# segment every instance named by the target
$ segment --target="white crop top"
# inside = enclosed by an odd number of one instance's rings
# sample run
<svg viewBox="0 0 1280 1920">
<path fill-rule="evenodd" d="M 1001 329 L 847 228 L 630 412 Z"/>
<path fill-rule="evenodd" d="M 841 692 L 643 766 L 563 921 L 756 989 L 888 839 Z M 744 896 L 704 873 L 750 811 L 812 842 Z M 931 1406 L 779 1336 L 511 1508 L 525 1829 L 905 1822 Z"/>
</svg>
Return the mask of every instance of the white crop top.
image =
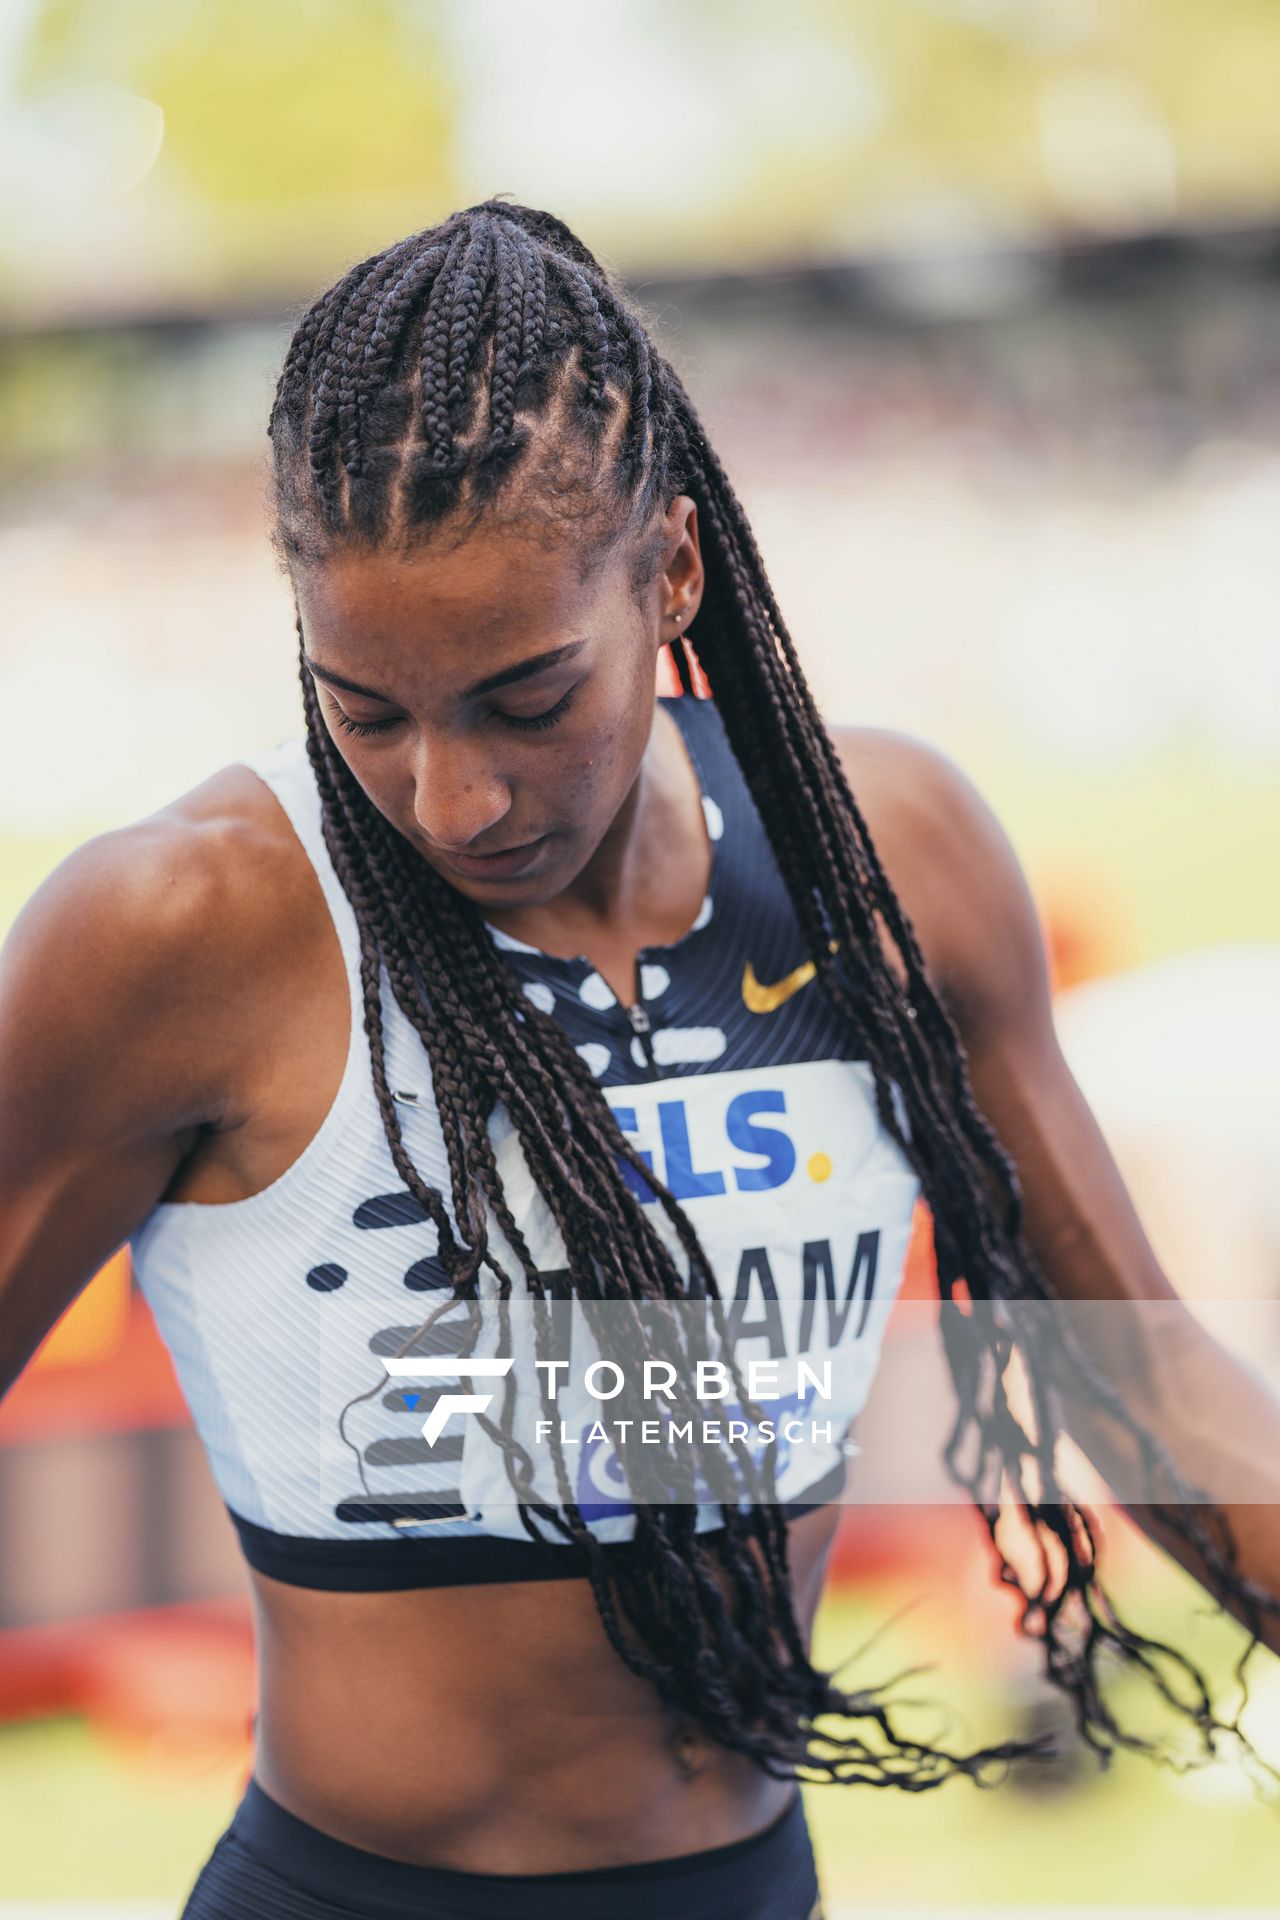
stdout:
<svg viewBox="0 0 1280 1920">
<path fill-rule="evenodd" d="M 394 1171 L 374 1093 L 361 999 L 357 921 L 324 845 L 319 797 L 301 736 L 245 761 L 273 791 L 317 873 L 340 940 L 350 991 L 351 1038 L 340 1088 L 317 1133 L 295 1162 L 265 1190 L 232 1204 L 159 1203 L 130 1237 L 134 1273 L 171 1355 L 196 1428 L 250 1564 L 293 1585 L 364 1590 L 582 1575 L 582 1548 L 528 1539 L 500 1454 L 475 1421 L 455 1421 L 432 1443 L 422 1433 L 435 1391 L 386 1369 L 446 1286 L 433 1228 Z M 878 1362 L 883 1328 L 902 1278 L 919 1181 L 877 1116 L 872 1078 L 806 967 L 800 930 L 752 801 L 710 700 L 669 700 L 699 776 L 714 856 L 710 890 L 695 924 L 677 943 L 639 955 L 643 1013 L 623 1008 L 588 961 L 550 956 L 494 933 L 531 1000 L 562 1020 L 616 1115 L 687 1210 L 726 1297 L 773 1309 L 815 1349 L 839 1349 L 836 1431 L 830 1443 L 778 1470 L 778 1494 L 790 1515 L 841 1495 L 850 1422 L 865 1400 Z M 411 1097 L 398 1105 L 406 1145 L 423 1178 L 449 1199 L 450 1182 L 426 1052 L 382 977 L 388 1086 Z M 492 1125 L 506 1196 L 542 1267 L 549 1219 L 501 1108 Z M 634 1509 L 593 1510 L 603 1462 L 583 1451 L 576 1497 L 601 1543 L 619 1549 L 635 1534 Z M 723 1509 L 709 1501 L 698 1506 L 698 1531 L 723 1525 Z"/>
</svg>

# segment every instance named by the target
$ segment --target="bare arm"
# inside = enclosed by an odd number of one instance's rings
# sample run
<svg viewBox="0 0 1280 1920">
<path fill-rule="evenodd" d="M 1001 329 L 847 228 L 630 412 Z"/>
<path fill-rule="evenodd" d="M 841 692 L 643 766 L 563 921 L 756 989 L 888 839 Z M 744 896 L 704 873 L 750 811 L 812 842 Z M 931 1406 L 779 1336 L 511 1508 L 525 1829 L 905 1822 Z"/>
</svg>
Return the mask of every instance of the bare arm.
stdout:
<svg viewBox="0 0 1280 1920">
<path fill-rule="evenodd" d="M 1158 1368 L 1147 1392 L 1133 1397 L 1133 1371 L 1124 1372 L 1131 1412 L 1163 1443 L 1193 1482 L 1207 1465 L 1218 1483 L 1248 1488 L 1248 1498 L 1220 1501 L 1240 1548 L 1239 1571 L 1280 1598 L 1280 1401 L 1261 1379 L 1198 1326 L 1155 1256 L 1104 1137 L 1060 1051 L 1053 1024 L 1048 968 L 1040 922 L 1019 860 L 997 819 L 970 781 L 944 755 L 905 736 L 860 730 L 836 735 L 855 794 L 866 793 L 868 821 L 883 862 L 915 927 L 931 976 L 961 1034 L 976 1103 L 1014 1162 L 1023 1194 L 1025 1238 L 1056 1295 L 1067 1301 L 1164 1302 L 1151 1316 L 1172 1335 L 1158 1340 Z M 1112 1422 L 1100 1417 L 1074 1433 L 1105 1477 L 1120 1466 L 1130 1487 L 1136 1452 Z M 1197 1551 L 1144 1504 L 1126 1506 L 1143 1530 L 1207 1587 L 1212 1576 Z M 1259 1637 L 1280 1653 L 1280 1617 L 1264 1616 Z"/>
<path fill-rule="evenodd" d="M 205 1127 L 226 1125 L 227 998 L 230 986 L 225 944 L 212 936 L 227 908 L 226 861 L 218 859 L 218 830 L 168 815 L 90 840 L 62 863 L 25 906 L 0 952 L 0 1393 L 7 1391 L 49 1328 L 155 1203 Z"/>
</svg>

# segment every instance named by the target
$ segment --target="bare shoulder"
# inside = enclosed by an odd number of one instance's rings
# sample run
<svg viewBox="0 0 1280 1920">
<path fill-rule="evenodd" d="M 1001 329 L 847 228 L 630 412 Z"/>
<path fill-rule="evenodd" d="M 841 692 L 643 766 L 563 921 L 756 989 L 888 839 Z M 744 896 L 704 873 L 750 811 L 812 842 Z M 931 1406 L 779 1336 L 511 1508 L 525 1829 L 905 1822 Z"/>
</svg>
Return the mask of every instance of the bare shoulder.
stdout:
<svg viewBox="0 0 1280 1920">
<path fill-rule="evenodd" d="M 79 942 L 100 960 L 119 959 L 122 972 L 144 978 L 165 973 L 186 955 L 196 971 L 251 950 L 256 937 L 279 922 L 278 890 L 306 877 L 301 851 L 275 798 L 249 767 L 229 765 L 145 818 L 89 838 L 60 863 L 24 908 L 12 931 L 20 943 L 41 927 L 79 927 Z"/>
<path fill-rule="evenodd" d="M 228 962 L 244 963 L 274 947 L 297 923 L 299 906 L 315 894 L 314 873 L 285 813 L 270 789 L 248 766 L 238 763 L 223 768 L 143 821 L 101 838 L 121 840 L 116 859 L 133 870 L 133 883 L 178 940 L 196 935 L 209 953 Z"/>
<path fill-rule="evenodd" d="M 915 736 L 882 727 L 846 726 L 829 729 L 853 792 L 887 868 L 890 855 L 899 867 L 914 854 L 917 867 L 928 869 L 951 833 L 972 831 L 973 814 L 986 809 L 976 787 L 956 762 L 939 748 Z M 905 884 L 920 884 L 913 874 L 902 874 Z"/>
<path fill-rule="evenodd" d="M 1047 1000 L 1048 980 L 1043 925 L 1029 885 L 1007 831 L 973 779 L 943 750 L 914 736 L 882 727 L 831 727 L 830 733 L 886 874 L 913 925 L 931 975 L 960 1026 L 973 1034 L 987 1017 L 1004 1016 L 1014 1001 Z"/>
<path fill-rule="evenodd" d="M 248 767 L 232 764 L 138 822 L 94 836 L 65 858 L 25 905 L 5 941 L 0 969 L 0 1014 L 11 1065 L 36 1044 L 47 1074 L 64 1053 L 90 1075 L 109 1054 L 115 1082 L 132 1079 L 142 1090 L 166 1058 L 186 1068 L 174 1078 L 173 1098 L 188 1098 L 200 1119 L 214 1118 L 221 1063 L 234 1051 L 238 989 L 286 954 L 310 878 L 308 862 L 274 796 Z"/>
<path fill-rule="evenodd" d="M 261 1052 L 284 993 L 298 973 L 290 904 L 304 901 L 307 862 L 272 794 L 247 767 L 229 767 L 143 820 L 90 839 L 65 859 L 28 901 L 0 950 L 0 1390 L 4 1391 L 56 1317 L 165 1192 L 176 1170 L 209 1136 L 240 1129 L 250 1111 L 248 1064 Z"/>
</svg>

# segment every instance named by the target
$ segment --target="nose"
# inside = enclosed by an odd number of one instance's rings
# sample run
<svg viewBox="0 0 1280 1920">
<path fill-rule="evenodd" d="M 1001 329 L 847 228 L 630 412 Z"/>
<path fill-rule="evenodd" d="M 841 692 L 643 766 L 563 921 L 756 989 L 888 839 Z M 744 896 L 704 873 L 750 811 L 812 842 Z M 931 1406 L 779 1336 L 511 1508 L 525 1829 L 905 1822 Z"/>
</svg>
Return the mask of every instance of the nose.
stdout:
<svg viewBox="0 0 1280 1920">
<path fill-rule="evenodd" d="M 484 754 L 462 741 L 436 738 L 423 746 L 415 771 L 415 817 L 419 830 L 432 845 L 447 854 L 465 852 L 491 828 L 498 826 L 511 807 L 511 789 Z"/>
</svg>

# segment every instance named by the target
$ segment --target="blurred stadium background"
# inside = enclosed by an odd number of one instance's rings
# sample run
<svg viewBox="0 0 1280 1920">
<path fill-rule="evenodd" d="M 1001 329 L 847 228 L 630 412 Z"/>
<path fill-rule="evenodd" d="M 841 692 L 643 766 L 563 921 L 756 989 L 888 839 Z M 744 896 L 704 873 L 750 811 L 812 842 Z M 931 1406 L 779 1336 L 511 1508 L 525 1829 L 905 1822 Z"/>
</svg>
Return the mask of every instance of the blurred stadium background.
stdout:
<svg viewBox="0 0 1280 1920">
<path fill-rule="evenodd" d="M 1280 1360 L 1280 644 L 1280 9 L 1270 0 L 694 0 L 277 0 L 9 0 L 0 24 L 0 931 L 71 846 L 161 804 L 220 765 L 299 728 L 291 611 L 262 530 L 264 424 L 279 361 L 299 308 L 353 259 L 494 191 L 553 208 L 627 276 L 680 367 L 743 494 L 826 713 L 922 735 L 965 766 L 1005 823 L 1032 880 L 1052 957 L 1060 1033 L 1169 1274 L 1188 1296 L 1255 1302 L 1254 1358 Z M 124 1256 L 93 1278 L 0 1409 L 0 1916 L 173 1913 L 237 1798 L 249 1763 L 253 1670 L 245 1585 L 225 1518 Z M 1123 1756 L 1105 1776 L 1086 1755 L 1038 1792 L 809 1795 L 832 1911 L 1278 1910 L 1277 1831 L 1238 1764 L 1178 1775 Z M 832 1661 L 909 1604 L 879 1646 L 893 1668 L 926 1658 L 966 1740 L 1055 1715 L 969 1511 L 923 1505 L 847 1511 L 818 1638 Z M 1113 1585 L 1137 1624 L 1188 1636 L 1226 1686 L 1243 1634 L 1209 1617 L 1199 1588 L 1106 1508 Z M 1280 1761 L 1280 1666 L 1264 1652 L 1252 1662 L 1252 1736 Z M 924 1220 L 907 1293 L 931 1291 Z"/>
</svg>

